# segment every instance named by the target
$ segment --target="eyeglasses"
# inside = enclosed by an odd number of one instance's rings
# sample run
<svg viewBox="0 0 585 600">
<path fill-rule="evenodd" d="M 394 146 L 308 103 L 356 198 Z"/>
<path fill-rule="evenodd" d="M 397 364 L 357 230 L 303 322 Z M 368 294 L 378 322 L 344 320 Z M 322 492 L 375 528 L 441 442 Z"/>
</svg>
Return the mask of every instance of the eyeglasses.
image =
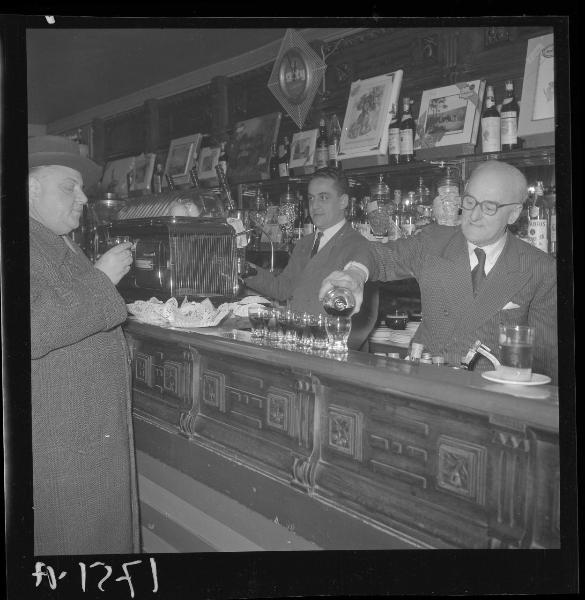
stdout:
<svg viewBox="0 0 585 600">
<path fill-rule="evenodd" d="M 465 194 L 462 199 L 462 208 L 466 210 L 473 210 L 478 204 L 483 213 L 489 216 L 495 215 L 498 210 L 499 209 L 506 206 L 517 205 L 523 204 L 519 202 L 501 204 L 491 201 L 478 201 L 473 195 Z"/>
</svg>

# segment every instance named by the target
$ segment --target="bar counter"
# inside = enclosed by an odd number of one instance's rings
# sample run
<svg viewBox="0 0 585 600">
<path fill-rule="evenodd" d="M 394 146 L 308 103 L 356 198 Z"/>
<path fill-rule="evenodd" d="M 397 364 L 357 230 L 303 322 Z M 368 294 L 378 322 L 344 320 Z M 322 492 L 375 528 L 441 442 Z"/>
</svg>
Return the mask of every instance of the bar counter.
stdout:
<svg viewBox="0 0 585 600">
<path fill-rule="evenodd" d="M 188 331 L 145 324 L 129 319 L 124 327 L 132 355 L 134 415 L 144 546 L 151 551 L 270 550 L 318 549 L 559 548 L 559 488 L 558 391 L 555 386 L 516 386 L 488 382 L 478 373 L 410 362 L 350 351 L 343 361 L 254 344 L 229 321 L 221 327 Z"/>
</svg>

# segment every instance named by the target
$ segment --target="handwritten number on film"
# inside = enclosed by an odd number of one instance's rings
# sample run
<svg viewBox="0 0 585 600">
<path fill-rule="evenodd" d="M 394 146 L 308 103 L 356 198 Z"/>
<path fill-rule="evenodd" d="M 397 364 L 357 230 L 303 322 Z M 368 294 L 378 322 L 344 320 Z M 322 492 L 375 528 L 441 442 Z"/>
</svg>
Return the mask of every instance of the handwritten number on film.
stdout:
<svg viewBox="0 0 585 600">
<path fill-rule="evenodd" d="M 52 590 L 56 589 L 58 581 L 67 576 L 67 571 L 62 571 L 57 575 L 52 567 L 40 561 L 35 563 L 35 571 L 31 574 L 36 579 L 36 583 L 35 587 L 39 587 L 46 577 L 49 586 Z M 124 574 L 113 581 L 120 582 L 126 581 L 129 587 L 130 597 L 134 598 L 134 588 L 132 582 L 132 577 L 129 570 L 130 566 L 141 564 L 143 560 L 137 560 L 130 562 L 122 563 L 122 570 Z M 104 593 L 104 587 L 105 582 L 111 577 L 113 570 L 111 566 L 99 561 L 97 561 L 89 565 L 89 569 L 96 569 L 100 567 L 105 572 L 97 584 L 97 588 Z M 88 568 L 84 562 L 79 562 L 81 590 L 85 593 L 88 577 Z M 158 592 L 158 582 L 156 562 L 154 558 L 150 558 L 149 560 L 153 586 L 152 593 Z"/>
</svg>

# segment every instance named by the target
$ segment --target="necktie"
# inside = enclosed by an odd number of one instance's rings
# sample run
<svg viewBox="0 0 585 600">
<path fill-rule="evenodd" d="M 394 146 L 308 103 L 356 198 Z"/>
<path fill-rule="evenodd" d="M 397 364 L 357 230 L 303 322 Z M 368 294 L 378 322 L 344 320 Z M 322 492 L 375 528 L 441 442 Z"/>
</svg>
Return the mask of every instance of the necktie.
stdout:
<svg viewBox="0 0 585 600">
<path fill-rule="evenodd" d="M 478 259 L 478 263 L 471 272 L 474 297 L 477 294 L 483 282 L 486 277 L 485 270 L 484 271 L 486 256 L 485 251 L 480 248 L 475 248 L 474 251 Z"/>
<path fill-rule="evenodd" d="M 319 231 L 316 236 L 315 239 L 312 249 L 311 254 L 311 258 L 315 256 L 315 255 L 318 251 L 321 238 L 323 236 L 323 232 Z"/>
</svg>

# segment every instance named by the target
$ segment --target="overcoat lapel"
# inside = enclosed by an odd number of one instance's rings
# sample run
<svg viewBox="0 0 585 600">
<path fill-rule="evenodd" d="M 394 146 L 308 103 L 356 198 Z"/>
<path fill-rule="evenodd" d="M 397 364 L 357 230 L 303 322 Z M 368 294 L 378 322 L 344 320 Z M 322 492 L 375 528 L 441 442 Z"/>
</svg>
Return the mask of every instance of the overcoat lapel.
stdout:
<svg viewBox="0 0 585 600">
<path fill-rule="evenodd" d="M 310 258 L 310 253 L 312 248 L 312 244 L 307 250 L 307 263 L 305 269 L 309 274 L 325 264 L 329 263 L 330 256 L 336 252 L 343 244 L 344 237 L 352 230 L 350 224 L 346 222 L 345 224 L 328 242 L 313 258 Z"/>
</svg>

